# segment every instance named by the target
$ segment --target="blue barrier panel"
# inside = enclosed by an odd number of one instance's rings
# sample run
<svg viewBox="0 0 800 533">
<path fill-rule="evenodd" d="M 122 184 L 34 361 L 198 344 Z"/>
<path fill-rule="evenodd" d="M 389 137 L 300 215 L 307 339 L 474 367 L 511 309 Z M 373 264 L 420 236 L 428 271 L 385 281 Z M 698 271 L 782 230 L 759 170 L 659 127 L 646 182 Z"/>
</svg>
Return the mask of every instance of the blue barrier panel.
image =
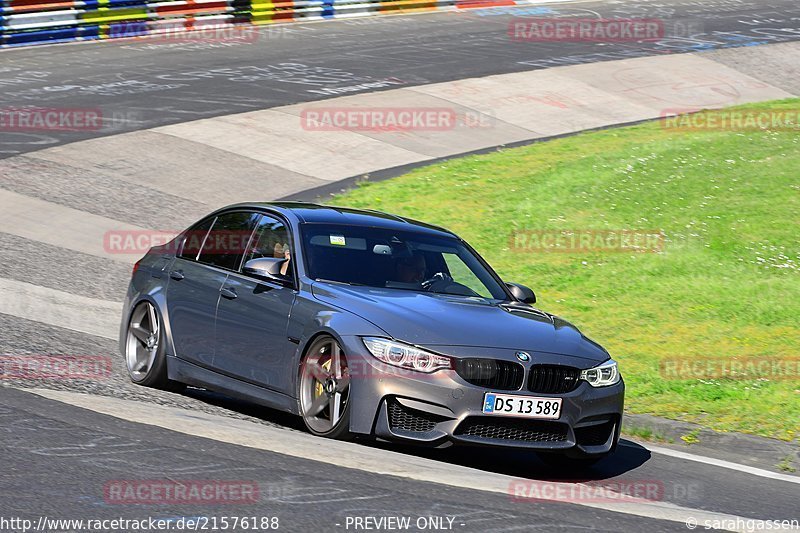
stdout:
<svg viewBox="0 0 800 533">
<path fill-rule="evenodd" d="M 322 11 L 321 16 L 324 18 L 333 18 L 335 13 L 333 8 L 334 0 L 323 0 L 322 7 Z"/>
<path fill-rule="evenodd" d="M 89 26 L 58 28 L 39 31 L 27 31 L 10 33 L 4 32 L 2 43 L 7 46 L 11 46 L 36 43 L 61 42 L 66 42 L 76 40 L 91 39 L 95 39 L 99 38 L 99 26 Z"/>
</svg>

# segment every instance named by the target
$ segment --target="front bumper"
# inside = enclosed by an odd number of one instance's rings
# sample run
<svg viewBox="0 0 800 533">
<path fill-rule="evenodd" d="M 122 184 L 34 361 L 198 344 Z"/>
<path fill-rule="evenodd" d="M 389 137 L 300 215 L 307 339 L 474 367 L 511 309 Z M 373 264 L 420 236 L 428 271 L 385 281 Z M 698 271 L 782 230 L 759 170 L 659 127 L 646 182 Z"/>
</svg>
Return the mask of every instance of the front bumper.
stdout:
<svg viewBox="0 0 800 533">
<path fill-rule="evenodd" d="M 351 431 L 389 440 L 397 440 L 438 447 L 456 444 L 483 445 L 565 452 L 569 455 L 602 455 L 612 450 L 618 441 L 624 401 L 624 385 L 622 381 L 610 387 L 594 388 L 584 381 L 573 391 L 563 394 L 532 393 L 526 390 L 528 362 L 521 390 L 492 390 L 468 383 L 452 370 L 426 374 L 402 370 L 382 363 L 367 353 L 358 337 L 343 339 L 351 373 Z M 557 397 L 563 400 L 560 419 L 553 421 L 482 414 L 484 394 L 488 392 L 537 397 Z"/>
</svg>

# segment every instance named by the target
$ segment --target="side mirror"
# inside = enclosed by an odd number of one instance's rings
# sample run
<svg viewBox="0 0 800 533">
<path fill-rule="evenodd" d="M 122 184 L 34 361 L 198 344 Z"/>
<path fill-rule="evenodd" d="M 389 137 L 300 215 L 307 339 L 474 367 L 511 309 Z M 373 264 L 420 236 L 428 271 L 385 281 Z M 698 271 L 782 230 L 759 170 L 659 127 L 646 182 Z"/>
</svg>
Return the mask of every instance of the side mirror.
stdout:
<svg viewBox="0 0 800 533">
<path fill-rule="evenodd" d="M 535 294 L 532 289 L 526 286 L 516 283 L 506 282 L 506 285 L 509 289 L 512 295 L 516 299 L 521 302 L 528 304 L 532 304 L 536 303 L 536 298 Z"/>
<path fill-rule="evenodd" d="M 252 259 L 246 262 L 243 268 L 243 273 L 284 285 L 289 281 L 289 276 L 281 275 L 280 271 L 282 264 L 286 262 L 286 259 L 280 258 L 274 258 L 265 257 Z"/>
</svg>

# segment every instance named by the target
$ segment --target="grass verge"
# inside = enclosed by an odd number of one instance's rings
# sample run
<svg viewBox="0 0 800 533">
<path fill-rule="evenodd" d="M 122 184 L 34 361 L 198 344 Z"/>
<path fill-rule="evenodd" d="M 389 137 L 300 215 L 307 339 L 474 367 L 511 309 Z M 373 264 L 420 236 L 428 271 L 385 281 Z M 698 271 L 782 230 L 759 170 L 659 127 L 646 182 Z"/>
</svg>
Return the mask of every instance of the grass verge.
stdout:
<svg viewBox="0 0 800 533">
<path fill-rule="evenodd" d="M 620 363 L 628 386 L 627 409 L 633 413 L 643 413 L 692 422 L 720 431 L 738 431 L 787 440 L 796 439 L 800 427 L 800 380 L 789 368 L 790 379 L 775 379 L 774 372 L 714 375 L 670 373 L 669 368 L 694 369 L 694 363 L 735 361 L 744 364 L 770 360 L 792 361 L 800 352 L 800 129 L 777 131 L 676 131 L 656 122 L 583 134 L 484 155 L 464 157 L 425 167 L 388 181 L 363 184 L 329 203 L 382 210 L 445 226 L 469 241 L 506 280 L 527 284 L 536 291 L 541 308 L 565 317 L 607 348 Z M 548 252 L 529 240 L 520 245 L 519 232 L 552 234 L 569 230 L 619 233 L 632 230 L 661 231 L 666 239 L 659 253 L 637 253 L 600 247 L 569 253 Z M 800 108 L 800 100 L 794 99 L 736 108 L 742 110 L 795 111 Z"/>
</svg>

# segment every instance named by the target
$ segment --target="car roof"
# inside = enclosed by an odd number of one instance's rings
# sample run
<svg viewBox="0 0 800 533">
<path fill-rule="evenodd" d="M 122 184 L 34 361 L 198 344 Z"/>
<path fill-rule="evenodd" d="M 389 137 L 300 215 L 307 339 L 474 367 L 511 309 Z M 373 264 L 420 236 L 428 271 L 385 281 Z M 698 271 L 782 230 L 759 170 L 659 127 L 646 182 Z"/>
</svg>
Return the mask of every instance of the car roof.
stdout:
<svg viewBox="0 0 800 533">
<path fill-rule="evenodd" d="M 324 205 L 306 202 L 277 201 L 279 202 L 255 202 L 235 204 L 227 207 L 222 210 L 235 208 L 260 209 L 270 209 L 284 214 L 291 213 L 302 223 L 341 224 L 357 226 L 373 227 L 406 231 L 417 231 L 430 234 L 445 235 L 451 237 L 456 236 L 450 231 L 441 227 L 425 223 L 412 219 L 375 210 L 361 209 Z"/>
</svg>

